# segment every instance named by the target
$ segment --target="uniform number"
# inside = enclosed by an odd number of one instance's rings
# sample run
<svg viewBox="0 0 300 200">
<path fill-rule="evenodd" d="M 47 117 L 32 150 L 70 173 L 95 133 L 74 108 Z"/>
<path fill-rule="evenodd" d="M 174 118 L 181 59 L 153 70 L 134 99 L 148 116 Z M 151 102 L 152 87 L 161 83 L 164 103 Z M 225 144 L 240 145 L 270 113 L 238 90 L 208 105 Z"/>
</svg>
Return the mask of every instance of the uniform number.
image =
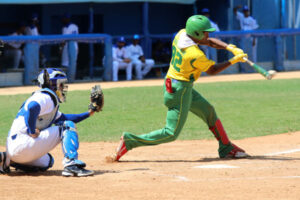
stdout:
<svg viewBox="0 0 300 200">
<path fill-rule="evenodd" d="M 182 63 L 182 56 L 179 51 L 177 51 L 175 46 L 172 46 L 172 58 L 171 63 L 176 71 L 180 72 L 180 68 L 179 67 Z"/>
</svg>

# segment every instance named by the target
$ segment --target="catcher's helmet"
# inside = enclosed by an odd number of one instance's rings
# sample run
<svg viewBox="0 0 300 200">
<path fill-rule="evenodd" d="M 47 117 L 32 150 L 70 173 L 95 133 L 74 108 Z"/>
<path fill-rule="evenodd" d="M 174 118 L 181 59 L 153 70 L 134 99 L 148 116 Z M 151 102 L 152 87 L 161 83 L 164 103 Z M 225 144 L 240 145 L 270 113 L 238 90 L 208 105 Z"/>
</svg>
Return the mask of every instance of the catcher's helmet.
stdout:
<svg viewBox="0 0 300 200">
<path fill-rule="evenodd" d="M 202 15 L 194 15 L 190 17 L 189 17 L 186 23 L 186 33 L 190 36 L 195 38 L 199 40 L 203 39 L 204 35 L 203 31 L 204 32 L 213 32 L 217 29 L 211 27 L 211 26 L 210 22 L 208 18 Z"/>
<path fill-rule="evenodd" d="M 42 70 L 38 76 L 38 79 L 39 87 L 44 88 L 48 88 L 55 92 L 57 95 L 60 101 L 60 102 L 64 102 L 66 97 L 67 90 L 67 86 L 65 85 L 67 82 L 67 77 L 65 73 L 61 70 L 56 68 L 47 68 L 43 70 Z"/>
</svg>

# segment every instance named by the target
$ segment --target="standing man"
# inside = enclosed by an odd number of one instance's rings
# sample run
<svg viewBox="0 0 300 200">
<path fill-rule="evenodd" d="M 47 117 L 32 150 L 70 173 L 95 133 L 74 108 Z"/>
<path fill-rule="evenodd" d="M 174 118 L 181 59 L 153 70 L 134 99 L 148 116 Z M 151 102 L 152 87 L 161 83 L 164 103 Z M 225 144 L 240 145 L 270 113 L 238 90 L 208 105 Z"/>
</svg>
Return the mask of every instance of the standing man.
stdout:
<svg viewBox="0 0 300 200">
<path fill-rule="evenodd" d="M 52 167 L 54 163 L 54 159 L 49 152 L 62 142 L 62 148 L 64 155 L 63 166 L 62 176 L 89 176 L 94 174 L 93 171 L 85 169 L 86 164 L 78 159 L 78 152 L 79 144 L 76 126 L 75 124 L 93 115 L 95 111 L 99 111 L 96 107 L 89 105 L 89 111 L 79 114 L 64 114 L 59 111 L 59 104 L 65 101 L 67 89 L 67 78 L 64 72 L 55 68 L 47 68 L 40 73 L 37 79 L 41 89 L 33 93 L 22 105 L 12 125 L 7 138 L 6 152 L 0 152 L 0 173 L 10 173 L 10 166 L 26 172 L 36 172 L 45 171 Z"/>
<path fill-rule="evenodd" d="M 132 78 L 132 62 L 130 58 L 129 58 L 130 56 L 126 50 L 125 45 L 126 44 L 125 39 L 124 37 L 119 37 L 117 41 L 117 45 L 114 47 L 113 48 L 113 70 L 112 68 L 113 74 L 113 81 L 118 81 L 118 73 L 119 69 L 126 69 L 126 80 L 131 80 Z"/>
<path fill-rule="evenodd" d="M 176 140 L 182 129 L 187 118 L 189 110 L 205 122 L 218 141 L 219 145 L 218 153 L 220 158 L 244 158 L 249 156 L 245 151 L 232 143 L 229 139 L 220 120 L 216 114 L 214 107 L 200 94 L 193 88 L 193 82 L 198 79 L 203 71 L 210 75 L 214 75 L 222 71 L 228 67 L 238 62 L 245 62 L 243 58 L 248 56 L 242 50 L 231 44 L 227 44 L 215 38 L 209 38 L 209 32 L 214 32 L 216 28 L 212 28 L 208 18 L 201 15 L 194 15 L 189 18 L 186 23 L 186 28 L 179 31 L 173 41 L 172 48 L 172 57 L 167 75 L 166 76 L 164 88 L 164 103 L 168 109 L 166 123 L 165 127 L 146 134 L 136 135 L 126 131 L 121 138 L 121 141 L 116 153 L 112 157 L 107 157 L 107 161 L 118 161 L 127 151 L 140 146 L 156 145 Z M 228 61 L 217 64 L 213 61 L 206 58 L 205 54 L 199 49 L 198 45 L 206 45 L 220 49 L 226 49 L 234 54 L 234 57 Z"/>
<path fill-rule="evenodd" d="M 23 48 L 23 44 L 21 43 L 9 43 L 9 44 L 5 46 L 5 57 L 11 58 L 12 62 L 10 62 L 12 66 L 13 69 L 18 69 L 21 61 L 22 60 Z M 25 23 L 21 22 L 22 23 L 19 23 L 15 32 L 9 35 L 10 36 L 21 36 L 25 34 L 25 30 L 26 28 Z"/>
<path fill-rule="evenodd" d="M 203 45 L 199 47 L 204 51 L 204 52 L 207 57 L 208 58 L 212 60 L 218 61 L 217 60 L 217 53 L 216 49 L 205 45 Z M 220 30 L 218 26 L 215 22 L 211 20 L 210 15 L 210 10 L 207 8 L 203 8 L 201 11 L 202 15 L 206 16 L 209 20 L 211 24 L 212 29 L 213 28 L 215 28 L 216 31 L 214 32 L 219 32 Z"/>
<path fill-rule="evenodd" d="M 26 35 L 35 36 L 39 35 L 39 29 L 38 31 L 39 22 L 37 13 L 33 13 L 29 22 L 29 25 L 26 27 L 25 32 Z"/>
<path fill-rule="evenodd" d="M 139 45 L 140 37 L 139 35 L 135 34 L 133 37 L 133 43 L 129 46 L 127 48 L 128 53 L 130 56 L 130 58 L 132 61 L 133 66 L 135 67 L 137 79 L 140 80 L 149 72 L 154 64 L 154 60 L 152 59 L 145 59 L 145 57 L 141 46 Z"/>
<path fill-rule="evenodd" d="M 242 6 L 238 6 L 234 8 L 234 14 L 236 15 L 236 19 L 239 21 L 240 25 L 240 29 L 245 31 L 249 31 L 257 29 L 259 26 L 256 21 L 251 15 L 250 17 L 250 12 L 248 6 L 244 4 L 243 8 Z M 249 58 L 254 62 L 258 61 L 257 60 L 257 43 L 256 38 L 250 36 L 246 36 L 241 38 L 240 45 L 245 51 L 249 56 Z M 242 63 L 241 68 L 241 72 L 253 72 L 253 69 L 247 65 Z M 243 13 L 239 12 L 238 9 L 239 9 L 242 8 Z"/>
<path fill-rule="evenodd" d="M 40 54 L 40 47 L 39 43 L 35 42 L 33 43 L 28 43 L 25 45 L 24 52 L 24 57 L 25 57 L 24 61 L 25 65 L 30 66 L 35 70 L 38 71 L 40 66 L 39 60 Z M 38 15 L 37 13 L 33 13 L 30 18 L 29 23 L 25 30 L 25 35 L 32 36 L 38 36 L 39 34 L 39 24 Z"/>
<path fill-rule="evenodd" d="M 62 53 L 61 66 L 64 67 L 68 68 L 68 78 L 70 82 L 73 82 L 75 80 L 76 72 L 76 64 L 78 53 L 78 46 L 77 42 L 71 41 L 70 41 L 62 44 Z M 69 13 L 65 13 L 62 19 L 63 26 L 62 31 L 63 36 L 64 35 L 68 35 L 79 34 L 79 29 L 77 25 L 71 22 L 71 16 Z M 70 47 L 74 48 L 75 52 L 74 57 L 75 55 L 74 61 L 70 63 L 69 50 L 70 52 L 69 47 Z"/>
</svg>

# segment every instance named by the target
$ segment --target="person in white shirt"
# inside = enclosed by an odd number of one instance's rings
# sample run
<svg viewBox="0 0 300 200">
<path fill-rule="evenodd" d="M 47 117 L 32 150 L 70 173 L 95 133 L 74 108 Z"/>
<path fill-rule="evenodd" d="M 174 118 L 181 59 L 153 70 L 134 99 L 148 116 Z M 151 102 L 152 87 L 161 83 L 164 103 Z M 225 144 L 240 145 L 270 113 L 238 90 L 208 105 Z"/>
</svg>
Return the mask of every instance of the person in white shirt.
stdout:
<svg viewBox="0 0 300 200">
<path fill-rule="evenodd" d="M 248 6 L 244 4 L 243 8 L 242 6 L 236 6 L 234 9 L 234 14 L 236 15 L 236 19 L 238 20 L 240 25 L 240 29 L 245 31 L 249 31 L 257 29 L 259 26 L 256 21 L 251 15 L 250 17 L 250 12 Z M 250 59 L 254 62 L 258 61 L 257 60 L 257 43 L 256 38 L 250 36 L 246 36 L 241 38 L 241 43 L 240 45 L 244 51 L 248 54 L 249 58 Z M 244 64 L 242 64 L 241 72 L 253 72 L 253 69 Z M 239 9 L 242 8 L 243 13 L 239 12 L 238 9 Z"/>
<path fill-rule="evenodd" d="M 205 45 L 201 45 L 200 47 L 204 52 L 208 58 L 212 60 L 216 60 L 217 62 L 217 51 L 216 49 Z M 216 32 L 219 32 L 220 30 L 218 26 L 215 22 L 211 20 L 210 15 L 210 10 L 207 8 L 203 8 L 201 11 L 202 15 L 206 16 L 209 20 L 211 24 L 211 27 L 216 29 L 215 33 Z"/>
<path fill-rule="evenodd" d="M 62 34 L 65 35 L 75 34 L 79 34 L 79 29 L 77 25 L 71 22 L 70 17 L 71 19 L 71 15 L 69 14 L 65 14 L 62 19 L 63 26 L 62 30 Z M 61 65 L 64 67 L 68 67 L 69 65 L 68 48 L 67 44 L 65 42 L 63 45 L 62 56 Z M 78 45 L 76 41 L 75 43 L 76 55 L 78 55 Z"/>
<path fill-rule="evenodd" d="M 126 69 L 126 80 L 131 80 L 132 78 L 132 64 L 131 59 L 130 59 L 125 47 L 126 42 L 124 37 L 120 37 L 117 41 L 117 45 L 114 47 L 113 48 L 113 67 L 112 71 L 113 73 L 113 81 L 118 81 L 118 73 L 119 69 Z"/>
<path fill-rule="evenodd" d="M 130 56 L 131 61 L 132 59 L 132 63 L 135 68 L 136 72 L 136 78 L 139 80 L 143 79 L 144 76 L 150 71 L 154 64 L 154 60 L 152 59 L 145 59 L 145 57 L 141 46 L 139 45 L 140 37 L 139 35 L 135 34 L 133 37 L 133 43 L 129 46 L 127 48 L 128 53 Z"/>
<path fill-rule="evenodd" d="M 12 64 L 11 64 L 13 69 L 18 69 L 21 61 L 23 52 L 22 49 L 22 43 L 8 43 L 10 44 L 6 45 L 5 51 L 4 53 L 5 57 L 12 58 Z M 18 27 L 16 31 L 16 32 L 13 33 L 8 36 L 20 36 L 25 34 L 25 27 L 26 29 L 25 23 L 20 23 L 19 25 L 18 23 Z M 11 67 L 10 65 L 9 67 Z"/>
<path fill-rule="evenodd" d="M 38 24 L 39 22 L 37 13 L 33 13 L 30 20 L 29 26 L 26 27 L 25 31 L 25 35 L 28 35 L 35 36 L 39 35 Z"/>
</svg>

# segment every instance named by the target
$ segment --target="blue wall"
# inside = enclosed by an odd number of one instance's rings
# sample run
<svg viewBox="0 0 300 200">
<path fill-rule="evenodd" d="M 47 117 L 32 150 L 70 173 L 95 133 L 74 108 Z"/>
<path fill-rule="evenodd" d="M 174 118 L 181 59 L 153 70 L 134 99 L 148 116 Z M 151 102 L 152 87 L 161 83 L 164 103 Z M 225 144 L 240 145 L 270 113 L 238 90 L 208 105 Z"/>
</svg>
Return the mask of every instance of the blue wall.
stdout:
<svg viewBox="0 0 300 200">
<path fill-rule="evenodd" d="M 39 5 L 0 5 L 0 35 L 7 34 L 13 31 L 13 26 L 19 21 L 27 19 L 33 11 L 39 13 L 41 21 L 41 34 L 57 34 L 61 33 L 61 25 L 60 20 L 63 13 L 68 12 L 72 14 L 75 22 L 79 24 L 81 34 L 88 31 L 88 17 L 90 4 L 86 3 L 84 4 L 61 4 Z M 234 30 L 238 29 L 238 23 L 233 14 L 233 7 L 237 5 L 244 5 L 250 2 L 251 15 L 255 18 L 260 26 L 259 29 L 274 29 L 281 28 L 281 3 L 285 2 L 287 8 L 290 0 L 221 0 L 197 0 L 198 14 L 202 8 L 207 7 L 211 9 L 211 17 L 219 26 L 221 30 Z M 143 34 L 142 26 L 143 3 L 105 3 L 101 4 L 93 4 L 97 32 L 102 32 L 114 35 L 131 35 L 136 33 Z M 149 3 L 149 32 L 152 34 L 166 34 L 173 33 L 184 27 L 187 17 L 194 14 L 193 5 L 157 3 Z M 268 61 L 273 60 L 275 46 L 274 45 L 274 38 L 259 38 L 258 43 L 258 61 Z M 287 58 L 292 58 L 293 52 L 290 47 L 293 45 L 293 40 L 288 37 L 286 46 L 288 49 L 286 53 Z M 300 49 L 300 45 L 299 38 L 297 38 L 297 49 Z M 298 8 L 300 0 L 296 0 L 296 8 Z M 283 24 L 289 24 L 286 16 L 286 20 Z M 290 11 L 287 9 L 287 16 Z M 300 51 L 297 51 L 299 57 Z"/>
</svg>

